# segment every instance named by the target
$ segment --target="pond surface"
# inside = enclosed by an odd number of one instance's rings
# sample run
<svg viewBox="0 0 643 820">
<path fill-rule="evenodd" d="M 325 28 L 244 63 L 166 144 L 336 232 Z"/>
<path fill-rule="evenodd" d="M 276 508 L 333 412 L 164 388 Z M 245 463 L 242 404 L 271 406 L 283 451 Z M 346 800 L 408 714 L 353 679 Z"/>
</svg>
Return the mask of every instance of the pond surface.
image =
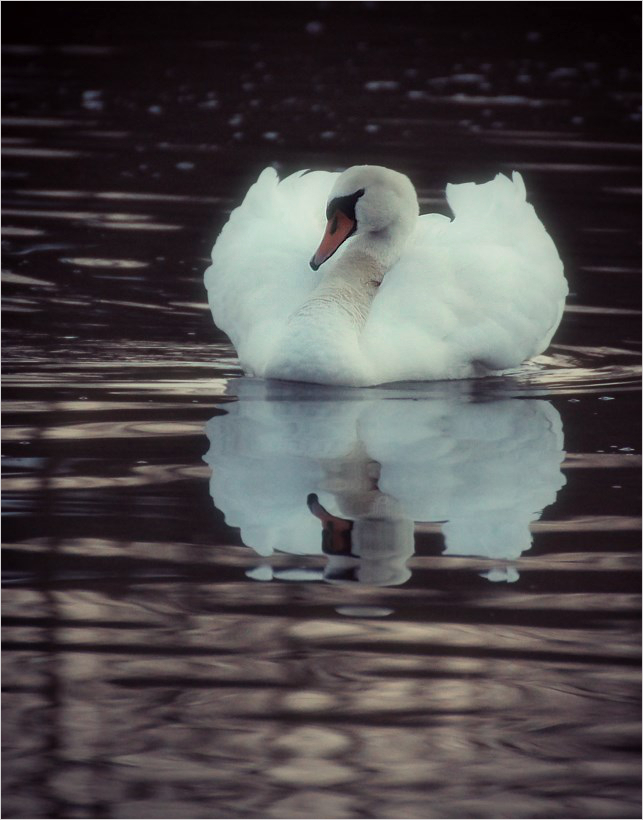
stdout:
<svg viewBox="0 0 643 820">
<path fill-rule="evenodd" d="M 112 3 L 96 15 L 31 31 L 28 19 L 17 20 L 4 51 L 4 668 L 4 817 L 353 818 L 640 817 L 640 711 L 640 174 L 639 23 L 624 5 L 592 4 L 580 27 L 568 8 L 555 20 L 542 8 L 503 19 L 498 4 L 486 20 L 443 19 L 431 4 L 406 5 L 308 4 L 229 21 L 233 4 L 208 4 L 210 17 L 179 18 L 174 31 L 167 3 L 153 30 Z M 444 185 L 518 170 L 564 261 L 571 291 L 563 322 L 546 354 L 506 378 L 346 390 L 244 379 L 233 349 L 209 318 L 202 278 L 213 239 L 262 167 L 338 169 L 365 161 L 406 171 L 418 187 L 423 211 L 447 212 Z"/>
</svg>

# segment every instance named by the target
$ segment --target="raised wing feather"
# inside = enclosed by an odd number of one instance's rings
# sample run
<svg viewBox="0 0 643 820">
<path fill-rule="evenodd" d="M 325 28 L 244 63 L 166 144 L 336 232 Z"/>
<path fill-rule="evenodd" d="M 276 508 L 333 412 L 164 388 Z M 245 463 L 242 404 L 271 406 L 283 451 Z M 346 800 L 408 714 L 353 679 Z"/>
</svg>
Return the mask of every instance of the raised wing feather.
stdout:
<svg viewBox="0 0 643 820">
<path fill-rule="evenodd" d="M 287 318 L 305 299 L 318 282 L 321 274 L 312 272 L 308 262 L 323 233 L 325 203 L 337 174 L 321 171 L 295 173 L 280 182 L 274 168 L 266 168 L 249 190 L 242 204 L 232 212 L 212 251 L 212 263 L 205 275 L 209 301 L 215 322 L 230 337 L 246 370 L 260 371 L 281 334 Z"/>
<path fill-rule="evenodd" d="M 517 366 L 527 358 L 543 351 L 559 321 L 567 288 L 554 244 L 526 198 L 521 176 L 514 172 L 513 181 L 502 175 L 480 186 L 473 183 L 447 186 L 447 199 L 455 217 L 453 221 L 434 215 L 420 217 L 417 229 L 400 261 L 388 272 L 374 302 L 361 340 L 367 357 L 377 359 L 382 380 L 465 377 L 473 374 L 478 365 L 491 370 L 501 370 Z"/>
</svg>

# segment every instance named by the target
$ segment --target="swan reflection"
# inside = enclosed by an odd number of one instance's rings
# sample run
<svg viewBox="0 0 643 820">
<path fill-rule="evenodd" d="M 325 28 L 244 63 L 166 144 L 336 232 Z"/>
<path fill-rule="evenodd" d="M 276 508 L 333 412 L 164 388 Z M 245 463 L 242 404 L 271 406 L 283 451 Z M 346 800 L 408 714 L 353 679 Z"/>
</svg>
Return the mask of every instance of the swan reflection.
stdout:
<svg viewBox="0 0 643 820">
<path fill-rule="evenodd" d="M 260 581 L 276 577 L 298 580 L 322 578 L 330 582 L 350 581 L 382 586 L 403 584 L 411 575 L 406 563 L 414 552 L 414 531 L 417 522 L 435 522 L 444 536 L 444 554 L 492 559 L 489 571 L 482 574 L 491 581 L 516 581 L 518 574 L 512 563 L 532 546 L 530 526 L 555 499 L 565 480 L 559 468 L 564 457 L 562 424 L 557 410 L 545 400 L 510 397 L 477 382 L 459 382 L 362 390 L 242 379 L 231 384 L 239 401 L 225 404 L 226 414 L 212 418 L 206 428 L 211 447 L 204 459 L 212 468 L 209 492 L 230 526 L 239 528 L 243 543 L 265 557 L 277 551 L 300 555 L 324 554 L 327 560 L 324 570 L 274 570 L 265 565 L 248 574 Z"/>
</svg>

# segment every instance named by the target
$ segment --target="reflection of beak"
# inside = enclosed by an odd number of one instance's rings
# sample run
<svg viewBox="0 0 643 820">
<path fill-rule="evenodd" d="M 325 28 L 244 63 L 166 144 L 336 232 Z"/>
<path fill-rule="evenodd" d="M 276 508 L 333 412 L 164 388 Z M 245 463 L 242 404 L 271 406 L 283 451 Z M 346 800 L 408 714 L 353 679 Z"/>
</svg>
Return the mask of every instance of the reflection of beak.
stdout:
<svg viewBox="0 0 643 820">
<path fill-rule="evenodd" d="M 317 270 L 323 262 L 332 256 L 344 241 L 356 230 L 357 224 L 355 220 L 350 218 L 340 210 L 336 210 L 328 221 L 325 232 L 319 247 L 310 261 L 310 265 L 313 270 Z"/>
<path fill-rule="evenodd" d="M 322 521 L 323 530 L 322 537 L 322 549 L 325 554 L 346 555 L 351 555 L 352 539 L 351 534 L 353 527 L 353 522 L 330 514 L 319 502 L 316 494 L 310 494 L 307 498 L 308 507 L 313 514 Z"/>
</svg>

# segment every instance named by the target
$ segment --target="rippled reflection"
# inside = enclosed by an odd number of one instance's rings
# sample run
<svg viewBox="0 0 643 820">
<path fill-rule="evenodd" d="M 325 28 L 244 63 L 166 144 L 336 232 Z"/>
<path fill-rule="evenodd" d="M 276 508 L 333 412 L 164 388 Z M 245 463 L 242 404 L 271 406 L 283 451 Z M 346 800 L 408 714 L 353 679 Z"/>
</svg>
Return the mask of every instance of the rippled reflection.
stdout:
<svg viewBox="0 0 643 820">
<path fill-rule="evenodd" d="M 227 415 L 213 417 L 206 428 L 211 447 L 205 458 L 212 468 L 210 493 L 229 525 L 239 528 L 243 542 L 264 557 L 276 550 L 301 555 L 324 553 L 327 559 L 322 578 L 328 581 L 355 580 L 365 584 L 400 585 L 411 577 L 407 562 L 414 552 L 414 526 L 417 521 L 438 523 L 447 556 L 477 556 L 491 561 L 488 580 L 516 581 L 519 574 L 511 564 L 532 546 L 530 524 L 539 519 L 543 509 L 553 503 L 565 480 L 559 468 L 564 457 L 562 422 L 556 409 L 545 400 L 507 398 L 466 382 L 417 388 L 352 390 L 241 379 L 233 384 L 240 401 L 226 404 Z M 311 569 L 279 576 L 301 580 L 320 577 L 320 573 Z M 268 581 L 273 570 L 263 566 L 250 576 Z"/>
</svg>

